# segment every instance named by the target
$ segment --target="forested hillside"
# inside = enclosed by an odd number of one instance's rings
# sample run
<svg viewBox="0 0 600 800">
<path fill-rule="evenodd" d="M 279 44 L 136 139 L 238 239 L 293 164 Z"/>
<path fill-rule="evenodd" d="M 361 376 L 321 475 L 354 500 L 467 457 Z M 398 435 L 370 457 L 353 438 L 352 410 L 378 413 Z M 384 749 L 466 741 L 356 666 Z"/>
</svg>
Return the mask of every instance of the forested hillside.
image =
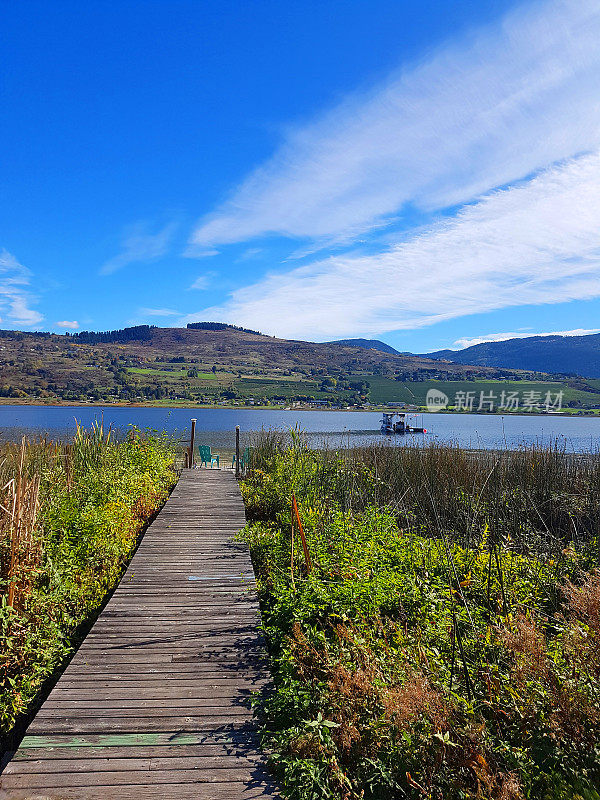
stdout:
<svg viewBox="0 0 600 800">
<path fill-rule="evenodd" d="M 498 368 L 530 370 L 571 375 L 577 375 L 592 378 L 600 378 L 600 333 L 580 336 L 537 336 L 511 339 L 497 342 L 486 342 L 469 347 L 459 351 L 443 350 L 424 355 L 427 358 L 450 360 L 455 363 Z"/>
</svg>

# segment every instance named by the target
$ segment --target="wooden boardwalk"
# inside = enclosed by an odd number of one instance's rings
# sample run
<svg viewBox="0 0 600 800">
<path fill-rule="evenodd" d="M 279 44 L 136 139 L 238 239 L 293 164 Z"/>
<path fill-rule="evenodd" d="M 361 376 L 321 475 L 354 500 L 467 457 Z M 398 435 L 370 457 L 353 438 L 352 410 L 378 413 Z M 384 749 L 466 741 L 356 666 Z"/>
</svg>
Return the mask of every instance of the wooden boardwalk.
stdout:
<svg viewBox="0 0 600 800">
<path fill-rule="evenodd" d="M 116 591 L 28 729 L 20 747 L 0 777 L 0 798 L 14 800 L 34 797 L 55 800 L 141 800 L 246 800 L 279 796 L 266 775 L 257 744 L 248 696 L 265 685 L 268 676 L 257 626 L 260 620 L 248 547 L 230 540 L 245 523 L 243 503 L 232 472 L 197 468 L 185 471 L 169 500 L 149 528 Z"/>
</svg>

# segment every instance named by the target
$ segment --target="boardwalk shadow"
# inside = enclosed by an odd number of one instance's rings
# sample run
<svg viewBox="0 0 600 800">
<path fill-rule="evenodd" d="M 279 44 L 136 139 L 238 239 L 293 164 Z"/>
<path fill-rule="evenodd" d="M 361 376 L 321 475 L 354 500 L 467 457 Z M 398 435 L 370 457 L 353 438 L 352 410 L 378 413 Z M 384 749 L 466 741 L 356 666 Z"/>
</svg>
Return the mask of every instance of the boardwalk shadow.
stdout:
<svg viewBox="0 0 600 800">
<path fill-rule="evenodd" d="M 247 769 L 249 776 L 244 783 L 246 788 L 252 790 L 252 797 L 256 797 L 258 791 L 262 796 L 276 799 L 280 797 L 277 784 L 269 769 L 266 755 L 262 753 L 258 739 L 257 727 L 254 719 L 247 722 L 218 726 L 206 732 L 197 732 L 198 738 L 198 755 L 201 754 L 203 746 L 221 745 L 225 754 L 232 759 L 231 768 Z M 177 745 L 179 741 L 184 742 L 190 734 L 189 730 L 182 730 L 173 733 L 169 738 L 170 743 Z"/>
<path fill-rule="evenodd" d="M 117 645 L 106 645 L 106 650 L 121 650 L 132 649 L 160 644 L 168 644 L 193 641 L 200 639 L 213 639 L 220 636 L 232 636 L 247 634 L 244 638 L 240 639 L 239 646 L 237 642 L 232 644 L 228 643 L 224 645 L 226 649 L 238 650 L 242 647 L 248 647 L 251 642 L 254 647 L 262 645 L 262 641 L 256 636 L 256 625 L 249 624 L 244 626 L 215 628 L 202 634 L 196 632 L 155 637 Z"/>
</svg>

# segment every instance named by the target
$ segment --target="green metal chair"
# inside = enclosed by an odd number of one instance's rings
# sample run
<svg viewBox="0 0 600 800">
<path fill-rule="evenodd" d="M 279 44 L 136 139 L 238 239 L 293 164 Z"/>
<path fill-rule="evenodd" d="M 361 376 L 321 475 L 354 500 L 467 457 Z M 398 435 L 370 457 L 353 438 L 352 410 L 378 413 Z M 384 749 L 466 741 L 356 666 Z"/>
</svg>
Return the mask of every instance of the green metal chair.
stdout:
<svg viewBox="0 0 600 800">
<path fill-rule="evenodd" d="M 249 464 L 250 458 L 250 448 L 246 447 L 240 457 L 240 470 L 243 471 L 246 469 Z M 236 458 L 235 453 L 232 458 L 232 469 L 235 468 L 235 464 Z"/>
<path fill-rule="evenodd" d="M 209 462 L 212 469 L 214 463 L 216 463 L 218 468 L 220 468 L 219 459 L 219 454 L 213 454 L 210 446 L 204 445 L 198 445 L 199 456 L 200 455 L 201 466 L 204 465 L 208 466 Z"/>
</svg>

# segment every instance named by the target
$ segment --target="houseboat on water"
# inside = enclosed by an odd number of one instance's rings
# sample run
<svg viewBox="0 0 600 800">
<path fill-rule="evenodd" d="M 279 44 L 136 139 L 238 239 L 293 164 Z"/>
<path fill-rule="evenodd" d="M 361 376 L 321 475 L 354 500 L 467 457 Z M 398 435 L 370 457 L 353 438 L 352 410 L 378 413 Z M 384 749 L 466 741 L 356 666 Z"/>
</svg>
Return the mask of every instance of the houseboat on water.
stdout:
<svg viewBox="0 0 600 800">
<path fill-rule="evenodd" d="M 386 434 L 424 433 L 428 432 L 425 428 L 416 426 L 412 424 L 410 419 L 407 419 L 407 414 L 395 412 L 383 412 L 383 417 L 381 421 L 381 433 Z"/>
</svg>

